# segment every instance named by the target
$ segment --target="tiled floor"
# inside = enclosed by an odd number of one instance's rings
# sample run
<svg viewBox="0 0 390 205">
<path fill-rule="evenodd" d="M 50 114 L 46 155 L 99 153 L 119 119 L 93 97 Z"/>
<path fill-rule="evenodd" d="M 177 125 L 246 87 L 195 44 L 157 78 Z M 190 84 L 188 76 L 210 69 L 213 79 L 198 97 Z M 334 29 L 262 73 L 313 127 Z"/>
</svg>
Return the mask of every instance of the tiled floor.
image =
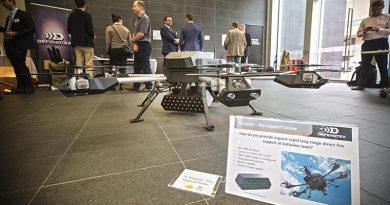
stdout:
<svg viewBox="0 0 390 205">
<path fill-rule="evenodd" d="M 224 193 L 224 183 L 220 188 L 216 197 L 212 198 L 168 188 L 167 184 L 185 168 L 221 175 L 225 175 L 228 139 L 228 118 L 230 114 L 245 115 L 250 112 L 250 108 L 228 108 L 219 103 L 211 106 L 212 120 L 217 128 L 213 133 L 202 129 L 204 118 L 203 114 L 194 114 L 165 112 L 159 105 L 161 95 L 144 115 L 145 122 L 130 125 L 129 120 L 136 115 L 139 110 L 137 106 L 146 95 L 127 91 L 113 91 L 101 95 L 67 98 L 58 93 L 45 90 L 40 90 L 32 95 L 24 95 L 4 96 L 0 103 L 0 204 L 151 204 L 236 205 L 265 204 Z M 390 196 L 387 192 L 390 188 L 390 98 L 380 98 L 376 90 L 372 89 L 361 92 L 351 90 L 343 84 L 328 84 L 319 90 L 286 88 L 267 80 L 256 80 L 253 85 L 262 88 L 262 97 L 252 104 L 264 113 L 264 117 L 354 124 L 359 126 L 360 146 L 361 204 L 374 205 L 390 204 Z"/>
</svg>

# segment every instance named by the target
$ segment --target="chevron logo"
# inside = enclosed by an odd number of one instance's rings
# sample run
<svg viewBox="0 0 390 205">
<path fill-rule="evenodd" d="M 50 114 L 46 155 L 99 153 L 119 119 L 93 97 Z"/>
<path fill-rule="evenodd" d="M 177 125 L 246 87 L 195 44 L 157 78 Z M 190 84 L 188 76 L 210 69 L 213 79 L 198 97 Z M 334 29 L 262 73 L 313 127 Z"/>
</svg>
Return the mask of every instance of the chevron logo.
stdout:
<svg viewBox="0 0 390 205">
<path fill-rule="evenodd" d="M 60 33 L 55 33 L 47 32 L 46 34 L 45 32 L 45 37 L 47 40 L 62 41 L 64 40 L 64 36 Z"/>
<path fill-rule="evenodd" d="M 330 127 L 322 127 L 324 128 L 320 128 L 320 130 L 326 133 L 333 134 L 338 134 L 339 132 L 338 128 Z"/>
</svg>

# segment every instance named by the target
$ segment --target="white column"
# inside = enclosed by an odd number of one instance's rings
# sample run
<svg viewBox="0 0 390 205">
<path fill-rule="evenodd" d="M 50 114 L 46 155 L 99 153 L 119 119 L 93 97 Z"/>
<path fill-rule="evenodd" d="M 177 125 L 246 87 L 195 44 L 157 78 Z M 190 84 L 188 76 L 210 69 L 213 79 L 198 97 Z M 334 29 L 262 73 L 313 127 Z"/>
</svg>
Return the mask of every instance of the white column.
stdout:
<svg viewBox="0 0 390 205">
<path fill-rule="evenodd" d="M 281 38 L 278 39 L 278 24 L 279 18 L 278 14 L 279 4 L 279 0 L 268 0 L 267 7 L 268 5 L 267 12 L 267 17 L 266 38 L 266 45 L 265 54 L 265 65 L 268 66 L 273 66 L 275 59 L 276 52 L 278 51 L 277 44 L 278 46 L 278 40 Z"/>
</svg>

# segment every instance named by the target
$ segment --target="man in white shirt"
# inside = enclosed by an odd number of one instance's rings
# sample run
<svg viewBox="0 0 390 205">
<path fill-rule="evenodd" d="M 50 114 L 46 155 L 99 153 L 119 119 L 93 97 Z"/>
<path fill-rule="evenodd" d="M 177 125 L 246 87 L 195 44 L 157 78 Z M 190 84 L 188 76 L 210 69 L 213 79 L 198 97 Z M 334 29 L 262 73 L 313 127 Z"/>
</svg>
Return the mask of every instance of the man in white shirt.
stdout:
<svg viewBox="0 0 390 205">
<path fill-rule="evenodd" d="M 372 15 L 362 21 L 357 34 L 358 37 L 363 37 L 364 42 L 362 46 L 362 51 L 389 50 L 388 37 L 390 34 L 390 15 L 386 14 L 381 14 L 384 7 L 384 3 L 383 0 L 377 0 L 372 3 L 371 7 Z M 367 74 L 373 57 L 374 55 L 380 72 L 381 79 L 380 86 L 384 88 L 389 87 L 388 70 L 387 71 L 388 53 L 384 53 L 382 54 L 362 54 L 362 68 L 359 79 L 357 87 L 352 88 L 352 90 L 364 90 L 364 87 L 367 83 Z"/>
</svg>

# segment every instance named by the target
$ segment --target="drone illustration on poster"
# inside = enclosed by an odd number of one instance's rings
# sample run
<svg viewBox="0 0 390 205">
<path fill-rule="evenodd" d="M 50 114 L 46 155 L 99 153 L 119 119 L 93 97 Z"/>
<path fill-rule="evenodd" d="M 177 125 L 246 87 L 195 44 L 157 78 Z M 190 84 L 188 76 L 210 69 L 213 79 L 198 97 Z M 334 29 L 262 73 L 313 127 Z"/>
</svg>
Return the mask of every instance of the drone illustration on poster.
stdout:
<svg viewBox="0 0 390 205">
<path fill-rule="evenodd" d="M 351 174 L 350 161 L 346 160 L 336 159 L 310 155 L 301 154 L 289 152 L 282 152 L 282 162 L 281 166 L 282 170 L 281 181 L 281 194 L 287 196 L 299 198 L 322 203 L 341 204 L 351 204 Z"/>
</svg>

